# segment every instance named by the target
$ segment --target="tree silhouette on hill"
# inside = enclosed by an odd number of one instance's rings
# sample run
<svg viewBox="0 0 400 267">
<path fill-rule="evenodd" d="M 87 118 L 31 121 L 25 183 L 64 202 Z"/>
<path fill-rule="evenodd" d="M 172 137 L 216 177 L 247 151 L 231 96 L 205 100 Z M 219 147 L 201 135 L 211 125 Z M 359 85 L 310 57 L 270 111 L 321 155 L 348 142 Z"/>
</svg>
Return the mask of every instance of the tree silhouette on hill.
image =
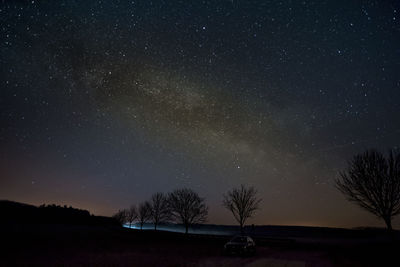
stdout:
<svg viewBox="0 0 400 267">
<path fill-rule="evenodd" d="M 336 186 L 346 197 L 350 201 L 355 203 L 361 207 L 379 218 L 383 219 L 386 224 L 388 230 L 392 230 L 392 226 L 391 222 L 393 218 L 400 213 L 400 151 L 391 150 L 386 158 L 382 153 L 372 149 L 360 154 L 355 155 L 349 163 L 347 169 L 340 173 L 340 177 L 336 181 Z"/>
</svg>

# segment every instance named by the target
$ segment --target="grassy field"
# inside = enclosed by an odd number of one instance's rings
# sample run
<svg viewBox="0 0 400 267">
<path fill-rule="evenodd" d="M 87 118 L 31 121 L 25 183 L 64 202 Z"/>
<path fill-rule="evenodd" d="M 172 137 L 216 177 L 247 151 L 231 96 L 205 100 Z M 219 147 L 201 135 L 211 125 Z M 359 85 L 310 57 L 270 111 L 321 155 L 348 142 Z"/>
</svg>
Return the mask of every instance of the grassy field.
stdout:
<svg viewBox="0 0 400 267">
<path fill-rule="evenodd" d="M 200 266 L 365 266 L 399 266 L 398 253 L 400 249 L 399 243 L 389 238 L 378 242 L 372 241 L 359 243 L 355 242 L 331 243 L 303 242 L 287 239 L 272 239 L 264 238 L 255 240 L 258 245 L 256 255 L 251 257 L 231 256 L 223 256 L 223 245 L 230 237 L 206 235 L 188 235 L 177 233 L 133 230 L 110 226 L 76 226 L 55 224 L 51 225 L 40 224 L 34 225 L 13 224 L 2 226 L 1 232 L 3 249 L 1 265 L 5 266 L 16 265 L 67 266 Z"/>
</svg>

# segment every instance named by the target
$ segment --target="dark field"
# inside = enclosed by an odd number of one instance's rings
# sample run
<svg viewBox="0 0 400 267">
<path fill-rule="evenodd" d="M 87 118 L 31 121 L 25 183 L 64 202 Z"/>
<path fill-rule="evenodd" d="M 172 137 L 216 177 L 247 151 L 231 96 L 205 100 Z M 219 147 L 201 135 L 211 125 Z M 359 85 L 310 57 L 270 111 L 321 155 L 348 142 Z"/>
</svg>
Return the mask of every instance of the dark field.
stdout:
<svg viewBox="0 0 400 267">
<path fill-rule="evenodd" d="M 5 266 L 16 265 L 55 265 L 69 266 L 74 265 L 99 266 L 398 266 L 398 253 L 400 249 L 399 242 L 381 232 L 382 237 L 378 239 L 374 238 L 360 238 L 360 231 L 366 230 L 353 230 L 354 238 L 348 234 L 342 239 L 336 239 L 332 242 L 326 238 L 324 243 L 318 241 L 313 242 L 290 239 L 266 238 L 255 238 L 258 248 L 255 256 L 249 257 L 223 255 L 223 245 L 230 238 L 225 236 L 196 235 L 166 232 L 143 231 L 120 228 L 115 226 L 84 226 L 55 224 L 51 225 L 39 224 L 33 225 L 15 224 L 2 226 L 1 232 L 3 249 L 1 260 L 1 265 Z"/>
</svg>

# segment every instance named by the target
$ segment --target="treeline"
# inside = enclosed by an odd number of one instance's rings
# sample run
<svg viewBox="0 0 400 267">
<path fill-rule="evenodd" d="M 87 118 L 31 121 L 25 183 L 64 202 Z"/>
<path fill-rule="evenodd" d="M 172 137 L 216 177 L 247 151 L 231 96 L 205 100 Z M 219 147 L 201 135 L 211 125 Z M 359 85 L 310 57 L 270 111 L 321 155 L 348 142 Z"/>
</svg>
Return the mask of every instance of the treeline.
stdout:
<svg viewBox="0 0 400 267">
<path fill-rule="evenodd" d="M 205 203 L 204 199 L 191 189 L 186 188 L 182 188 L 167 194 L 160 192 L 154 193 L 148 201 L 141 202 L 138 206 L 134 205 L 127 209 L 119 210 L 113 217 L 122 224 L 128 223 L 131 228 L 132 223 L 137 222 L 140 224 L 140 228 L 142 229 L 144 223 L 150 222 L 154 225 L 154 229 L 157 230 L 157 226 L 162 223 L 171 222 L 182 223 L 185 227 L 186 234 L 191 225 L 207 221 L 208 207 Z"/>
<path fill-rule="evenodd" d="M 70 206 L 48 205 L 42 205 L 38 207 L 26 204 L 3 200 L 5 201 L 0 201 L 0 212 L 2 215 L 1 223 L 18 223 L 41 224 L 62 224 L 85 225 L 118 225 L 118 222 L 114 218 L 99 216 L 90 215 L 89 211 L 81 209 L 77 209 Z"/>
<path fill-rule="evenodd" d="M 348 163 L 348 167 L 340 173 L 340 177 L 335 180 L 336 188 L 345 195 L 347 199 L 384 221 L 389 231 L 393 231 L 392 224 L 392 219 L 400 214 L 400 149 L 396 147 L 386 155 L 374 149 L 367 150 L 363 153 L 356 154 Z M 141 202 L 138 207 L 133 205 L 130 209 L 121 210 L 113 216 L 122 224 L 127 222 L 131 225 L 136 219 L 142 227 L 144 222 L 148 221 L 154 224 L 155 230 L 160 222 L 171 221 L 184 224 L 187 232 L 191 224 L 205 221 L 208 213 L 208 208 L 204 203 L 204 199 L 199 197 L 192 189 L 180 189 L 166 195 L 162 193 L 155 193 L 149 201 Z M 223 195 L 223 206 L 229 210 L 239 224 L 242 234 L 246 220 L 254 215 L 261 201 L 257 196 L 257 192 L 254 188 L 242 185 L 238 188 L 234 188 Z"/>
<path fill-rule="evenodd" d="M 137 205 L 131 205 L 129 208 L 120 210 L 113 216 L 121 225 L 128 224 L 130 228 L 134 222 L 139 223 L 141 230 L 144 224 L 148 222 L 154 224 L 154 230 L 157 230 L 157 226 L 162 223 L 172 222 L 184 225 L 186 234 L 191 225 L 206 222 L 208 213 L 208 207 L 205 203 L 205 199 L 201 197 L 194 191 L 188 188 L 177 189 L 167 194 L 160 192 L 153 194 L 149 200 L 142 202 Z M 239 188 L 235 188 L 227 192 L 223 197 L 224 199 L 222 205 L 230 211 L 231 211 L 234 217 L 239 224 L 242 232 L 247 219 L 253 216 L 255 212 L 259 207 L 260 200 L 257 196 L 257 191 L 252 187 L 247 187 L 242 184 Z"/>
</svg>

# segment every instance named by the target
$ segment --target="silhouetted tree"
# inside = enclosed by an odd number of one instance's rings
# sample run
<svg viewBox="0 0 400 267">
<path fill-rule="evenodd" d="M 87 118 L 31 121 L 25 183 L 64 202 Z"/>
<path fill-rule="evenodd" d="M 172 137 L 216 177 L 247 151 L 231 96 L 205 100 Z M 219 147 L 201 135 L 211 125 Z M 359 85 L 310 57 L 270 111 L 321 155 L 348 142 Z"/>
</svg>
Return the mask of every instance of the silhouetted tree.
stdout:
<svg viewBox="0 0 400 267">
<path fill-rule="evenodd" d="M 142 231 L 143 224 L 148 221 L 151 217 L 151 206 L 149 202 L 147 201 L 139 204 L 138 213 L 138 220 L 140 224 L 140 228 Z"/>
<path fill-rule="evenodd" d="M 224 194 L 223 205 L 225 207 L 231 211 L 234 217 L 240 225 L 241 234 L 243 232 L 243 227 L 247 219 L 253 216 L 255 212 L 259 207 L 259 203 L 261 202 L 261 199 L 257 197 L 257 191 L 252 187 L 247 187 L 243 184 L 238 188 L 233 188 L 230 192 L 229 190 L 225 196 Z"/>
<path fill-rule="evenodd" d="M 150 217 L 152 222 L 154 225 L 154 230 L 157 230 L 157 227 L 160 223 L 168 221 L 170 218 L 170 212 L 168 200 L 166 196 L 163 193 L 159 192 L 154 194 L 153 194 L 150 200 L 151 213 Z"/>
<path fill-rule="evenodd" d="M 127 211 L 127 222 L 129 222 L 129 228 L 131 228 L 131 224 L 138 218 L 138 214 L 136 208 L 136 206 L 135 205 L 131 205 L 131 206 Z"/>
<path fill-rule="evenodd" d="M 336 181 L 336 186 L 346 197 L 350 201 L 354 202 L 366 210 L 385 221 L 388 230 L 392 230 L 391 222 L 393 217 L 400 213 L 400 153 L 393 150 L 390 151 L 387 158 L 381 153 L 375 150 L 367 150 L 366 152 L 354 156 L 352 160 L 349 162 L 346 170 L 340 173 L 340 177 Z"/>
<path fill-rule="evenodd" d="M 170 205 L 171 213 L 174 219 L 184 224 L 185 228 L 185 233 L 188 233 L 188 229 L 190 225 L 197 223 L 201 223 L 206 221 L 208 213 L 208 208 L 204 201 L 204 198 L 201 198 L 197 193 L 190 189 L 184 188 L 182 189 L 178 189 L 169 194 L 168 200 Z"/>
<path fill-rule="evenodd" d="M 125 209 L 121 210 L 120 210 L 112 216 L 115 219 L 122 225 L 124 225 L 124 224 L 127 220 L 127 210 Z"/>
</svg>

